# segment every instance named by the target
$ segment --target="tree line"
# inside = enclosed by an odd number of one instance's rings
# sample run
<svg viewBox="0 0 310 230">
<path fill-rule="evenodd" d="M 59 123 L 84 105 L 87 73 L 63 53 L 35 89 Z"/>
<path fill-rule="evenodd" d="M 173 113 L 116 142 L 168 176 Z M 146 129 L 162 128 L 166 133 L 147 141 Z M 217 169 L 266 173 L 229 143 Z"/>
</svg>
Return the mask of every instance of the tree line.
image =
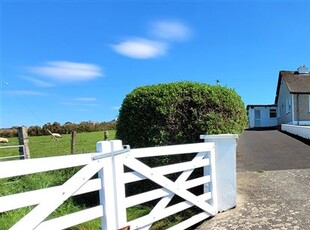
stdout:
<svg viewBox="0 0 310 230">
<path fill-rule="evenodd" d="M 39 125 L 28 127 L 28 135 L 31 136 L 35 136 L 50 135 L 49 131 L 53 133 L 65 134 L 69 134 L 74 131 L 79 132 L 91 132 L 115 129 L 116 123 L 115 119 L 114 121 L 106 122 L 100 122 L 84 121 L 77 124 L 76 123 L 68 122 L 61 124 L 59 122 L 47 123 L 42 126 L 37 126 Z M 13 127 L 9 129 L 0 129 L 0 136 L 3 137 L 17 137 L 18 135 L 17 131 L 18 127 Z"/>
</svg>

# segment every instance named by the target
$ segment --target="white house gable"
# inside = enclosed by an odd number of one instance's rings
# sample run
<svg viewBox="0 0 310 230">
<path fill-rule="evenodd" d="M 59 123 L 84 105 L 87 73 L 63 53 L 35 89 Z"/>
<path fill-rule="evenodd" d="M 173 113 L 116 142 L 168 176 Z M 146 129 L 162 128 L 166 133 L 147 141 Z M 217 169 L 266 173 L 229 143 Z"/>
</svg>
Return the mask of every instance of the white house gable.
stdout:
<svg viewBox="0 0 310 230">
<path fill-rule="evenodd" d="M 293 117 L 292 113 L 293 103 L 294 103 L 293 98 L 284 80 L 282 78 L 280 85 L 279 94 L 277 103 L 278 109 L 278 123 L 280 124 L 284 123 L 288 123 L 294 120 Z"/>
</svg>

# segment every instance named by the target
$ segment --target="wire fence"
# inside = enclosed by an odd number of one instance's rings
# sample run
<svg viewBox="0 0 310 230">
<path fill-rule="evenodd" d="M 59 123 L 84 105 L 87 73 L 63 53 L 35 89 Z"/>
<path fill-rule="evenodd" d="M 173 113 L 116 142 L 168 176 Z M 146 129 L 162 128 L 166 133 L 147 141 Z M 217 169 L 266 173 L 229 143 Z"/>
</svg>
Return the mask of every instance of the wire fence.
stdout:
<svg viewBox="0 0 310 230">
<path fill-rule="evenodd" d="M 24 145 L 14 145 L 10 146 L 0 146 L 0 161 L 6 160 L 17 159 L 15 158 L 23 159 L 25 156 L 24 151 L 25 153 L 25 149 Z M 24 154 L 20 154 L 20 149 L 22 149 L 22 153 Z M 18 148 L 18 150 L 11 150 L 15 148 Z M 19 153 L 18 154 L 18 155 L 15 154 Z"/>
<path fill-rule="evenodd" d="M 35 158 L 55 156 L 72 154 L 73 153 L 90 153 L 96 151 L 96 144 L 98 141 L 107 140 L 107 135 L 106 131 L 97 131 L 99 132 L 79 133 L 76 134 L 76 140 L 74 144 L 74 151 L 72 152 L 72 134 L 61 134 L 61 138 L 55 138 L 51 135 L 41 136 L 28 136 L 28 144 L 30 152 L 30 158 Z M 17 137 L 12 138 L 8 138 L 10 143 L 6 144 L 0 144 L 0 160 L 5 159 L 11 159 L 20 157 L 18 148 L 23 148 L 19 145 L 19 141 Z M 114 139 L 115 137 L 115 133 L 114 129 L 109 131 L 108 139 Z M 13 146 L 15 147 L 9 147 L 9 145 Z"/>
</svg>

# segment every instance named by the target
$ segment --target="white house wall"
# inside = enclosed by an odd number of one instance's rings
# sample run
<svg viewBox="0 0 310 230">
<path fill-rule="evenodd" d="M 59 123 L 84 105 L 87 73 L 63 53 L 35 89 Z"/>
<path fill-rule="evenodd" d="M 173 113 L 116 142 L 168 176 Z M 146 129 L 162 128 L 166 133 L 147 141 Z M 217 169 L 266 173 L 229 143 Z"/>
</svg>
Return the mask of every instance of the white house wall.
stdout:
<svg viewBox="0 0 310 230">
<path fill-rule="evenodd" d="M 284 124 L 293 123 L 294 121 L 292 114 L 293 109 L 292 108 L 294 105 L 294 101 L 292 100 L 292 96 L 289 91 L 286 84 L 285 83 L 282 79 L 278 95 L 278 99 L 277 103 L 278 107 L 278 124 Z M 291 107 L 289 111 L 287 111 L 287 103 L 290 103 L 290 107 Z"/>
<path fill-rule="evenodd" d="M 249 108 L 248 112 L 249 118 L 249 128 L 268 127 L 278 126 L 277 125 L 277 117 L 273 118 L 270 118 L 270 109 L 278 109 L 276 108 L 278 107 L 274 106 L 258 107 L 260 106 L 257 107 Z M 260 110 L 261 116 L 260 126 L 255 126 L 255 110 Z"/>
</svg>

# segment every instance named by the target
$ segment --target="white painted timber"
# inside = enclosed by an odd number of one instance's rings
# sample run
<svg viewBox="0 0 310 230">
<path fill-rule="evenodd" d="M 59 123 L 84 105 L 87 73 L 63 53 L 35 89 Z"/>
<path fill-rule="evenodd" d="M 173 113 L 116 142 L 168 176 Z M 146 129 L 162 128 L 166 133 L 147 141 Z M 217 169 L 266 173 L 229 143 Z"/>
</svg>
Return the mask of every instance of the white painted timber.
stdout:
<svg viewBox="0 0 310 230">
<path fill-rule="evenodd" d="M 64 229 L 95 219 L 103 216 L 103 208 L 101 205 L 94 207 L 84 210 L 70 214 L 57 218 L 43 222 L 36 228 L 34 229 L 39 230 L 47 230 Z"/>
<path fill-rule="evenodd" d="M 167 206 L 174 196 L 175 195 L 171 192 L 169 192 L 170 194 L 162 198 L 155 206 L 149 214 L 149 216 L 153 216 L 158 214 L 156 213 L 161 213 Z M 185 182 L 187 185 L 188 186 L 184 188 L 186 189 L 190 188 L 189 186 L 193 184 L 192 181 L 186 181 L 192 173 L 194 170 L 195 169 L 190 169 L 186 170 L 182 169 L 184 170 L 174 183 L 178 185 L 176 186 L 180 186 L 180 184 L 184 186 Z M 195 163 L 200 161 L 208 154 L 205 152 L 199 152 L 194 158 L 191 162 Z M 144 230 L 148 230 L 151 226 L 151 223 L 145 225 L 141 228 L 140 229 Z M 165 191 L 169 191 L 167 190 L 165 189 Z M 172 215 L 173 213 L 169 214 Z"/>
<path fill-rule="evenodd" d="M 127 157 L 126 166 L 127 166 L 134 170 L 139 172 L 145 176 L 159 185 L 169 190 L 184 199 L 190 202 L 205 211 L 213 215 L 215 214 L 215 211 L 211 205 L 205 202 L 201 202 L 196 196 L 182 187 L 176 186 L 175 187 L 176 184 L 164 176 L 154 172 L 151 168 L 146 165 L 135 159 L 128 159 Z"/>
<path fill-rule="evenodd" d="M 193 144 L 188 144 L 176 145 L 166 146 L 156 147 L 142 148 L 132 149 L 130 155 L 131 157 L 138 158 L 148 157 L 157 156 L 173 155 L 200 152 L 208 151 L 210 149 L 214 146 L 212 143 L 197 143 Z"/>
<path fill-rule="evenodd" d="M 37 206 L 11 228 L 14 229 L 64 229 L 101 216 L 101 228 L 105 230 L 113 230 L 129 226 L 133 229 L 139 229 L 144 230 L 149 229 L 154 222 L 194 206 L 201 208 L 201 213 L 173 227 L 172 229 L 183 229 L 189 227 L 218 212 L 218 205 L 221 205 L 220 199 L 224 198 L 222 191 L 217 190 L 218 186 L 223 190 L 224 186 L 218 181 L 224 178 L 229 183 L 225 173 L 230 172 L 230 168 L 225 171 L 222 167 L 227 166 L 222 162 L 218 163 L 228 152 L 229 158 L 225 158 L 226 164 L 236 164 L 230 160 L 235 160 L 231 155 L 233 143 L 231 135 L 227 136 L 224 135 L 211 142 L 192 144 L 139 149 L 129 150 L 124 150 L 120 140 L 97 142 L 97 153 L 72 155 L 68 156 L 8 162 L 0 162 L 0 178 L 4 178 L 65 168 L 86 165 L 63 185 L 24 193 L 0 197 L 0 212 L 37 204 Z M 99 190 L 100 205 L 95 207 L 50 220 L 44 220 L 69 197 L 87 192 Z M 152 157 L 168 155 L 186 154 L 197 153 L 191 161 L 151 168 L 137 159 L 144 157 Z M 125 184 L 144 179 L 148 179 L 161 186 L 162 188 L 129 197 L 125 196 Z M 127 223 L 126 208 L 150 201 L 156 199 L 160 199 L 149 214 Z M 202 184 L 206 188 L 203 195 L 195 195 L 187 190 Z M 204 175 L 198 178 L 187 180 L 196 168 L 204 168 Z M 181 197 L 184 201 L 167 207 L 175 195 Z M 164 175 L 181 172 L 176 180 L 172 181 Z M 133 172 L 124 172 L 124 166 L 131 168 Z M 93 175 L 98 172 L 99 179 L 91 179 Z M 231 199 L 229 191 L 225 191 L 228 196 L 228 200 Z M 204 140 L 215 139 L 209 136 Z M 216 174 L 221 171 L 220 177 Z"/>
<path fill-rule="evenodd" d="M 131 196 L 126 198 L 125 202 L 125 206 L 127 207 L 131 207 L 140 204 L 170 195 L 174 195 L 170 191 L 164 188 L 159 188 L 161 189 L 157 189 L 143 193 Z M 199 178 L 183 182 L 183 185 L 185 189 L 187 189 L 192 188 L 205 183 L 209 183 L 210 181 L 210 176 L 207 176 Z M 179 183 L 180 185 L 180 182 L 176 182 Z"/>
<path fill-rule="evenodd" d="M 72 167 L 81 166 L 86 165 L 92 161 L 91 156 L 93 155 L 91 154 L 78 154 L 63 156 L 51 157 L 31 159 L 28 159 L 20 161 L 10 161 L 0 162 L 0 179 L 16 176 L 25 175 L 35 173 L 61 169 Z"/>
<path fill-rule="evenodd" d="M 148 225 L 174 214 L 182 211 L 186 209 L 190 208 L 194 206 L 193 204 L 187 201 L 184 201 L 177 204 L 168 207 L 164 209 L 159 212 L 151 213 L 147 215 L 131 221 L 127 223 L 130 226 L 134 229 L 138 229 L 143 228 Z M 200 200 L 205 201 L 211 199 L 211 193 L 206 193 L 199 196 L 198 197 Z"/>
<path fill-rule="evenodd" d="M 210 163 L 209 159 L 201 159 L 200 161 L 192 162 L 193 161 L 188 162 L 178 163 L 176 164 L 163 166 L 157 167 L 152 168 L 155 173 L 159 173 L 160 174 L 165 175 L 182 171 L 199 168 L 199 167 L 203 167 L 209 165 Z M 145 179 L 147 178 L 137 172 L 128 172 L 124 174 L 125 178 L 124 179 L 125 183 L 129 183 L 134 182 Z"/>
<path fill-rule="evenodd" d="M 114 229 L 118 229 L 118 222 L 119 224 L 118 215 L 118 209 L 119 207 L 117 201 L 117 194 L 118 194 L 116 189 L 118 185 L 117 184 L 115 164 L 115 157 L 111 156 L 112 157 L 104 158 L 102 160 L 102 170 L 99 171 L 98 175 L 102 182 L 102 190 L 99 191 L 100 204 L 105 207 L 104 211 L 104 215 L 102 216 L 101 223 L 102 224 L 101 228 L 104 230 Z M 122 142 L 119 140 L 112 141 L 103 141 L 97 142 L 96 147 L 97 152 L 103 154 L 109 154 L 114 151 L 118 151 L 123 149 Z M 122 209 L 119 217 L 123 218 L 124 215 Z"/>
<path fill-rule="evenodd" d="M 17 223 L 10 230 L 29 229 L 34 229 L 47 217 L 66 200 L 82 187 L 92 176 L 102 168 L 102 164 L 100 160 L 92 162 L 83 168 L 61 186 L 59 190 L 52 194 L 52 196 L 44 200 L 32 210 Z"/>
<path fill-rule="evenodd" d="M 166 230 L 175 230 L 186 229 L 206 219 L 210 217 L 210 214 L 203 212 L 191 217 L 188 219 Z"/>
<path fill-rule="evenodd" d="M 21 193 L 11 195 L 0 197 L 0 213 L 12 210 L 19 208 L 35 205 L 39 204 L 40 203 L 48 197 L 52 197 L 54 193 L 60 190 L 62 186 L 54 186 L 56 187 L 52 187 L 44 189 L 37 190 Z M 93 179 L 83 184 L 85 185 L 75 192 L 72 196 L 74 196 L 94 191 L 101 189 L 101 184 L 100 179 Z"/>
</svg>

